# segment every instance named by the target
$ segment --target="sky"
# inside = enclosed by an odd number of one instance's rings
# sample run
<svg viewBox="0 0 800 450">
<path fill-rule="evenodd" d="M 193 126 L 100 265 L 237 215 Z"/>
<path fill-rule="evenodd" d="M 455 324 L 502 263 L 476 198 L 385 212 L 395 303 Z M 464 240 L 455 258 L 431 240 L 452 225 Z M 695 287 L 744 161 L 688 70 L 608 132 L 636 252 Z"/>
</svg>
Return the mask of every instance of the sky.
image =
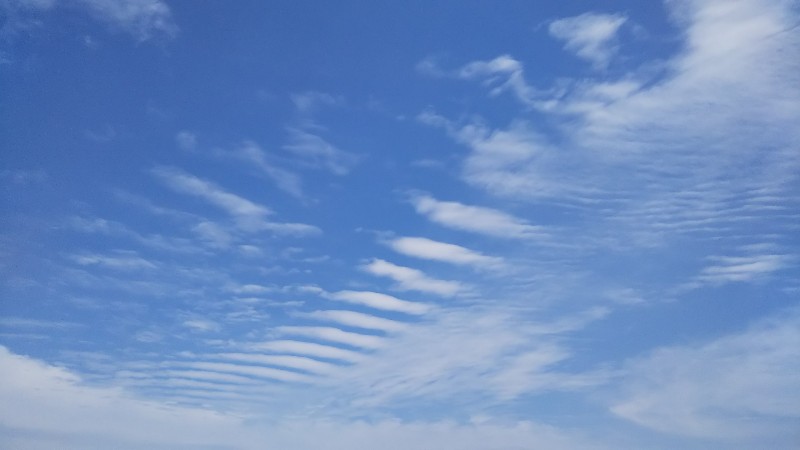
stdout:
<svg viewBox="0 0 800 450">
<path fill-rule="evenodd" d="M 23 449 L 360 449 L 525 450 L 598 449 L 794 449 L 800 445 L 800 3 L 795 0 L 541 1 L 371 1 L 1 0 L 0 13 L 0 447 Z"/>
</svg>

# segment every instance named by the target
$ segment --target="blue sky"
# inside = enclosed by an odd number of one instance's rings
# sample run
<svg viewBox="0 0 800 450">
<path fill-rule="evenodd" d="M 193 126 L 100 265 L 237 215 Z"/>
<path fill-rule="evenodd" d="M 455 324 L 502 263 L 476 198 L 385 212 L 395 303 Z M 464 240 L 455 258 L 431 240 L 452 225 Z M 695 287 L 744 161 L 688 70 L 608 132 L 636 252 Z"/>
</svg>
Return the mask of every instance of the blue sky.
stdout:
<svg viewBox="0 0 800 450">
<path fill-rule="evenodd" d="M 138 0 L 7 0 L 0 2 L 0 183 L 3 192 L 0 225 L 0 443 L 7 448 L 448 449 L 795 448 L 800 442 L 800 45 L 798 2 L 790 0 L 680 0 L 664 2 L 213 2 Z"/>
</svg>

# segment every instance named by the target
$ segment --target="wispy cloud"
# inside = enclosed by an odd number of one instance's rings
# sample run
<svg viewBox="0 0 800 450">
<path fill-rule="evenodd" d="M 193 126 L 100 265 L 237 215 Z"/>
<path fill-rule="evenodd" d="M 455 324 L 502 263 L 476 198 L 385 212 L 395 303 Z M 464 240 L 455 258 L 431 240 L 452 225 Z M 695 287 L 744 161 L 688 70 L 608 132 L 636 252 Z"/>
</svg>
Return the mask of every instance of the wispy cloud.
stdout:
<svg viewBox="0 0 800 450">
<path fill-rule="evenodd" d="M 71 259 L 78 264 L 84 266 L 100 266 L 118 270 L 132 270 L 153 269 L 157 268 L 157 264 L 133 254 L 123 252 L 118 255 L 110 255 L 88 254 L 73 255 Z"/>
<path fill-rule="evenodd" d="M 202 221 L 193 227 L 192 230 L 197 236 L 214 248 L 224 249 L 230 247 L 234 240 L 233 236 L 223 227 L 210 221 Z"/>
<path fill-rule="evenodd" d="M 197 332 L 215 332 L 220 331 L 221 328 L 219 324 L 210 320 L 202 318 L 196 317 L 185 320 L 182 324 L 185 327 Z"/>
<path fill-rule="evenodd" d="M 167 4 L 159 0 L 81 0 L 76 3 L 85 7 L 92 16 L 116 30 L 117 29 L 129 33 L 141 41 L 147 40 L 159 35 L 172 36 L 177 32 L 177 27 L 172 18 L 170 9 Z"/>
<path fill-rule="evenodd" d="M 314 319 L 333 322 L 343 325 L 357 328 L 391 332 L 399 331 L 406 328 L 406 324 L 397 321 L 358 312 L 346 310 L 317 310 L 303 315 Z"/>
<path fill-rule="evenodd" d="M 312 373 L 321 374 L 329 373 L 340 367 L 334 364 L 320 361 L 307 357 L 288 355 L 272 355 L 245 353 L 222 353 L 217 355 L 210 355 L 205 358 L 209 359 L 215 356 L 219 358 L 250 364 L 259 364 L 283 367 L 293 369 L 297 369 Z"/>
<path fill-rule="evenodd" d="M 298 157 L 298 162 L 304 165 L 315 168 L 327 170 L 337 175 L 346 175 L 358 161 L 359 158 L 355 155 L 338 148 L 321 137 L 306 130 L 298 128 L 289 128 L 288 133 L 289 133 L 288 142 L 282 147 Z"/>
<path fill-rule="evenodd" d="M 232 430 L 239 420 L 225 415 L 204 410 L 170 406 L 133 397 L 120 389 L 84 386 L 80 377 L 65 369 L 45 364 L 36 360 L 11 353 L 4 347 L 0 347 L 0 356 L 4 369 L 0 374 L 3 380 L 0 384 L 0 393 L 4 404 L 18 404 L 22 408 L 13 413 L 4 408 L 0 412 L 4 426 L 20 429 L 35 429 L 44 434 L 53 433 L 71 436 L 72 442 L 67 447 L 77 448 L 85 446 L 85 437 L 81 434 L 94 429 L 109 441 L 128 442 L 131 449 L 151 439 L 174 445 L 204 445 L 215 440 L 214 434 L 222 429 Z M 148 429 L 148 439 L 144 438 L 130 426 L 134 422 Z M 50 420 L 49 415 L 43 415 L 40 411 L 50 411 L 61 418 L 56 421 Z M 200 424 L 213 425 L 216 429 L 214 433 L 207 432 Z M 42 437 L 40 443 L 47 447 L 49 439 Z"/>
<path fill-rule="evenodd" d="M 475 251 L 453 244 L 445 243 L 421 237 L 402 237 L 393 239 L 388 242 L 391 248 L 400 253 L 418 258 L 445 262 L 460 265 L 466 265 L 483 269 L 489 269 L 498 268 L 504 264 L 502 258 L 487 256 Z"/>
<path fill-rule="evenodd" d="M 340 96 L 335 96 L 328 93 L 313 91 L 306 91 L 304 92 L 292 94 L 290 98 L 295 107 L 300 114 L 311 114 L 323 107 L 340 105 L 344 103 L 344 99 Z"/>
<path fill-rule="evenodd" d="M 361 267 L 364 270 L 374 275 L 387 277 L 392 279 L 397 283 L 396 287 L 401 290 L 413 290 L 431 293 L 444 296 L 451 296 L 465 289 L 459 282 L 440 280 L 429 277 L 422 272 L 416 269 L 396 265 L 381 259 L 375 259 L 371 262 Z"/>
<path fill-rule="evenodd" d="M 192 151 L 196 149 L 198 141 L 196 134 L 189 131 L 184 130 L 177 133 L 175 137 L 176 144 L 183 150 L 188 151 Z"/>
<path fill-rule="evenodd" d="M 144 41 L 159 37 L 173 37 L 179 29 L 173 20 L 170 8 L 166 3 L 160 0 L 78 0 L 70 2 L 61 0 L 14 0 L 3 2 L 0 6 L 14 16 L 20 11 L 27 12 L 34 11 L 42 13 L 58 8 L 67 7 L 76 8 L 83 11 L 113 31 L 128 33 L 139 41 Z M 18 27 L 25 25 L 13 24 L 11 26 Z"/>
<path fill-rule="evenodd" d="M 508 90 L 514 95 L 526 102 L 532 101 L 541 96 L 543 92 L 529 85 L 524 78 L 523 66 L 520 62 L 508 55 L 502 55 L 488 61 L 474 61 L 455 71 L 458 78 L 470 80 L 476 79 L 483 80 L 483 84 L 491 88 L 490 93 L 496 96 Z"/>
<path fill-rule="evenodd" d="M 331 327 L 301 326 L 281 326 L 276 328 L 276 332 L 282 335 L 305 337 L 334 343 L 343 344 L 357 348 L 374 349 L 382 347 L 386 340 L 380 336 L 356 333 Z"/>
<path fill-rule="evenodd" d="M 592 63 L 593 67 L 597 69 L 605 69 L 617 50 L 615 38 L 621 26 L 626 22 L 627 18 L 620 15 L 586 13 L 578 16 L 556 20 L 550 23 L 548 30 L 552 36 L 565 42 L 565 49 L 573 52 L 579 57 Z"/>
<path fill-rule="evenodd" d="M 503 238 L 522 239 L 540 238 L 545 235 L 543 228 L 532 225 L 523 220 L 498 210 L 484 207 L 465 205 L 461 203 L 452 201 L 440 201 L 427 195 L 419 195 L 412 198 L 412 202 L 417 212 L 426 216 L 432 221 L 444 226 L 455 229 Z"/>
<path fill-rule="evenodd" d="M 367 291 L 352 291 L 347 290 L 324 295 L 327 297 L 334 300 L 367 306 L 375 309 L 399 312 L 410 314 L 423 314 L 429 311 L 431 307 L 428 304 L 403 300 L 397 298 L 386 294 Z"/>
<path fill-rule="evenodd" d="M 611 409 L 615 414 L 644 426 L 664 432 L 686 435 L 740 440 L 744 438 L 758 436 L 797 436 L 796 424 L 800 413 L 800 350 L 800 315 L 795 308 L 780 315 L 763 320 L 744 332 L 725 336 L 704 344 L 661 348 L 644 357 L 631 361 L 627 367 L 627 373 L 620 396 Z"/>
<path fill-rule="evenodd" d="M 164 167 L 156 167 L 152 171 L 159 179 L 173 189 L 179 192 L 199 197 L 226 211 L 233 216 L 245 218 L 251 217 L 260 218 L 272 213 L 269 209 L 234 194 L 227 192 L 210 182 L 201 179 L 174 168 Z"/>
<path fill-rule="evenodd" d="M 25 170 L 18 169 L 16 170 L 5 169 L 0 172 L 0 180 L 5 181 L 7 180 L 14 184 L 23 185 L 40 184 L 48 180 L 49 176 L 47 172 L 43 169 Z"/>
<path fill-rule="evenodd" d="M 5 404 L 20 405 L 12 411 L 7 408 L 0 410 L 0 421 L 11 430 L 0 437 L 0 442 L 12 448 L 83 448 L 100 443 L 122 450 L 144 448 L 173 448 L 215 446 L 246 450 L 262 448 L 266 444 L 274 447 L 307 450 L 322 448 L 343 449 L 380 447 L 389 450 L 401 450 L 411 448 L 435 448 L 445 450 L 480 450 L 491 446 L 512 447 L 522 442 L 535 443 L 537 447 L 553 450 L 597 450 L 609 448 L 583 436 L 531 422 L 501 422 L 488 417 L 473 423 L 458 424 L 453 422 L 405 422 L 393 420 L 371 422 L 314 418 L 307 415 L 283 414 L 286 418 L 275 423 L 252 423 L 241 416 L 144 399 L 124 389 L 92 386 L 85 383 L 73 372 L 13 353 L 0 346 L 0 364 L 4 369 L 0 374 L 0 400 Z M 273 396 L 245 381 L 249 379 L 263 385 L 263 381 L 246 376 L 192 369 L 164 371 L 165 376 L 181 378 L 169 379 L 161 378 L 159 382 L 171 392 L 177 387 L 200 388 L 185 393 L 181 400 L 254 401 L 271 405 Z M 200 380 L 239 384 L 250 387 L 239 392 L 221 388 L 219 384 L 198 384 Z M 49 410 L 54 414 L 40 414 Z"/>
<path fill-rule="evenodd" d="M 278 381 L 308 383 L 314 381 L 315 377 L 296 372 L 274 368 L 250 365 L 229 363 L 200 361 L 194 362 L 179 362 L 175 363 L 176 367 L 185 367 L 215 372 L 236 374 Z"/>
<path fill-rule="evenodd" d="M 387 405 L 412 399 L 426 398 L 426 402 L 449 401 L 477 396 L 505 401 L 527 393 L 583 389 L 603 383 L 609 378 L 601 371 L 570 373 L 559 369 L 559 364 L 573 357 L 573 351 L 557 342 L 556 336 L 566 330 L 583 327 L 591 320 L 574 320 L 565 316 L 563 322 L 571 322 L 572 328 L 541 326 L 539 330 L 521 318 L 508 311 L 502 312 L 495 307 L 491 309 L 451 309 L 439 311 L 431 321 L 415 324 L 414 328 L 390 341 L 378 354 L 357 370 L 341 374 L 341 389 L 357 399 L 356 405 L 363 406 Z"/>
<path fill-rule="evenodd" d="M 280 166 L 277 158 L 267 152 L 254 140 L 246 139 L 240 143 L 224 149 L 201 150 L 198 144 L 198 138 L 195 133 L 184 130 L 177 133 L 175 138 L 177 146 L 185 151 L 205 156 L 213 157 L 223 160 L 233 160 L 247 165 L 248 169 L 254 170 L 257 175 L 265 177 L 271 181 L 281 190 L 297 198 L 303 198 L 303 180 L 299 175 Z"/>
<path fill-rule="evenodd" d="M 607 233 L 625 227 L 642 236 L 642 242 L 653 240 L 644 236 L 680 232 L 712 232 L 735 221 L 753 221 L 753 210 L 768 214 L 785 214 L 785 204 L 778 202 L 800 170 L 800 157 L 793 150 L 799 137 L 792 126 L 800 115 L 800 68 L 795 60 L 782 57 L 799 45 L 794 20 L 785 3 L 747 0 L 735 2 L 716 1 L 671 3 L 667 4 L 685 37 L 682 49 L 655 68 L 645 65 L 616 77 L 564 80 L 554 89 L 536 90 L 526 82 L 521 63 L 509 55 L 465 65 L 471 78 L 488 83 L 492 93 L 511 92 L 525 107 L 508 126 L 494 128 L 477 119 L 459 125 L 428 110 L 420 115 L 421 122 L 444 129 L 449 136 L 471 149 L 462 173 L 463 180 L 492 194 L 509 198 L 580 205 L 604 205 L 591 211 L 597 224 L 604 224 Z M 623 17 L 603 18 L 602 36 L 619 27 Z M 526 112 L 532 108 L 550 119 L 533 121 Z M 766 153 L 751 151 L 763 147 Z"/>
<path fill-rule="evenodd" d="M 270 209 L 266 207 L 224 190 L 213 183 L 186 173 L 178 169 L 167 167 L 155 167 L 151 172 L 162 182 L 177 192 L 198 197 L 226 212 L 234 218 L 238 226 L 245 231 L 252 232 L 266 230 L 282 233 L 295 234 L 309 234 L 318 233 L 319 229 L 311 225 L 296 223 L 285 223 L 271 222 L 265 218 L 273 213 Z"/>
<path fill-rule="evenodd" d="M 19 317 L 2 317 L 0 320 L 0 327 L 5 328 L 41 329 L 67 329 L 80 326 L 79 324 L 71 322 L 61 321 L 56 321 L 35 319 Z"/>
<path fill-rule="evenodd" d="M 283 354 L 305 355 L 327 359 L 338 360 L 349 362 L 357 362 L 363 359 L 363 355 L 357 352 L 332 346 L 309 342 L 289 340 L 275 340 L 251 345 L 252 350 L 263 350 Z"/>
<path fill-rule="evenodd" d="M 256 142 L 247 140 L 240 146 L 229 153 L 230 155 L 255 167 L 275 183 L 278 188 L 295 197 L 300 198 L 304 197 L 302 186 L 302 181 L 301 177 L 290 171 L 280 167 L 269 161 L 267 154 Z"/>
<path fill-rule="evenodd" d="M 772 274 L 788 267 L 796 258 L 786 254 L 764 253 L 758 250 L 763 250 L 760 246 L 751 251 L 745 251 L 735 256 L 710 256 L 706 258 L 712 264 L 702 269 L 695 279 L 683 287 L 691 289 L 706 285 L 717 286 L 730 283 L 743 282 L 758 282 L 769 278 Z"/>
</svg>

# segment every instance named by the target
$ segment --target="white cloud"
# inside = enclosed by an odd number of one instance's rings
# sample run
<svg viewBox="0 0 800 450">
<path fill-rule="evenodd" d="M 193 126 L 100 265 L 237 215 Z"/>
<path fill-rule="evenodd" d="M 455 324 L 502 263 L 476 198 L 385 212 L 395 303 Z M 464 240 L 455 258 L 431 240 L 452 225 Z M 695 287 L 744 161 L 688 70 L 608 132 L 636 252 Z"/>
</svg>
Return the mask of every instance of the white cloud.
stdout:
<svg viewBox="0 0 800 450">
<path fill-rule="evenodd" d="M 212 247 L 222 249 L 229 248 L 233 240 L 233 236 L 223 227 L 209 221 L 202 221 L 193 227 L 191 230 Z"/>
<path fill-rule="evenodd" d="M 644 357 L 631 361 L 628 365 L 621 396 L 610 408 L 614 413 L 638 424 L 664 432 L 692 436 L 739 439 L 758 436 L 776 439 L 782 437 L 799 438 L 797 424 L 800 419 L 800 343 L 800 312 L 795 309 L 761 321 L 746 331 L 726 336 L 704 344 L 661 348 Z"/>
<path fill-rule="evenodd" d="M 800 63 L 797 58 L 785 58 L 800 46 L 798 34 L 793 31 L 798 15 L 787 3 L 757 0 L 685 1 L 666 3 L 684 37 L 682 49 L 664 61 L 646 61 L 641 66 L 614 78 L 567 80 L 542 95 L 530 95 L 519 62 L 510 57 L 466 66 L 471 77 L 504 87 L 514 79 L 512 92 L 526 106 L 544 114 L 546 120 L 532 121 L 524 110 L 510 125 L 495 130 L 477 120 L 460 126 L 430 112 L 420 115 L 421 122 L 445 129 L 453 139 L 471 148 L 462 175 L 464 180 L 493 194 L 519 200 L 549 201 L 576 207 L 595 206 L 593 219 L 610 234 L 626 228 L 636 234 L 627 241 L 653 243 L 652 237 L 677 232 L 713 231 L 736 221 L 753 221 L 753 213 L 779 214 L 787 208 L 781 200 L 800 172 L 800 155 L 795 150 L 800 137 L 795 125 L 800 118 Z"/>
<path fill-rule="evenodd" d="M 24 170 L 19 169 L 15 170 L 3 169 L 5 170 L 0 171 L 0 180 L 7 180 L 14 184 L 25 185 L 42 184 L 50 178 L 48 174 L 44 169 Z"/>
<path fill-rule="evenodd" d="M 0 365 L 3 369 L 0 373 L 0 398 L 4 405 L 14 405 L 14 408 L 0 408 L 0 421 L 5 429 L 26 430 L 27 436 L 19 439 L 51 443 L 58 448 L 90 448 L 104 441 L 109 447 L 120 448 L 115 442 L 130 448 L 149 447 L 149 443 L 157 443 L 166 447 L 207 445 L 211 443 L 221 443 L 219 432 L 233 433 L 239 424 L 239 419 L 207 410 L 172 406 L 136 398 L 118 388 L 86 387 L 77 375 L 65 369 L 45 364 L 27 357 L 14 354 L 0 346 Z M 56 444 L 55 436 L 59 436 L 66 444 Z M 16 448 L 37 448 L 25 445 Z M 10 439 L 9 435 L 0 440 Z M 47 447 L 40 443 L 41 448 Z"/>
<path fill-rule="evenodd" d="M 248 257 L 260 257 L 264 256 L 264 251 L 260 247 L 253 245 L 245 244 L 237 246 L 241 254 Z"/>
<path fill-rule="evenodd" d="M 175 139 L 177 144 L 182 150 L 189 151 L 195 150 L 197 146 L 197 136 L 193 133 L 185 130 L 177 133 Z"/>
<path fill-rule="evenodd" d="M 19 317 L 0 317 L 0 327 L 5 328 L 17 328 L 40 329 L 66 329 L 81 326 L 76 323 L 61 321 L 55 321 L 34 319 Z"/>
<path fill-rule="evenodd" d="M 15 13 L 21 10 L 48 12 L 60 7 L 81 9 L 113 31 L 121 31 L 131 35 L 139 41 L 144 41 L 160 36 L 171 37 L 175 35 L 178 29 L 172 18 L 171 10 L 166 3 L 160 0 L 76 0 L 72 1 L 60 0 L 11 0 L 0 3 L 0 7 L 10 13 L 17 20 Z M 12 27 L 18 28 L 24 24 L 11 24 Z"/>
<path fill-rule="evenodd" d="M 526 392 L 537 392 L 552 390 L 578 390 L 596 386 L 605 383 L 608 377 L 606 373 L 602 372 L 583 374 L 571 374 L 555 371 L 551 367 L 570 358 L 572 354 L 564 348 L 554 344 L 548 343 L 509 357 L 505 363 L 505 367 L 489 378 L 488 382 L 492 384 L 498 398 L 504 400 L 512 399 Z"/>
<path fill-rule="evenodd" d="M 73 261 L 84 266 L 100 266 L 120 270 L 133 270 L 154 269 L 158 266 L 152 262 L 138 256 L 130 254 L 122 254 L 118 256 L 113 256 L 93 254 L 72 255 Z"/>
<path fill-rule="evenodd" d="M 278 233 L 295 234 L 311 234 L 318 233 L 319 229 L 311 225 L 296 223 L 282 223 L 267 221 L 266 216 L 271 215 L 272 211 L 266 207 L 224 190 L 214 184 L 174 168 L 164 167 L 157 167 L 151 170 L 155 176 L 170 188 L 181 193 L 198 197 L 203 199 L 231 215 L 242 230 L 249 232 L 254 232 L 268 230 Z"/>
<path fill-rule="evenodd" d="M 199 197 L 226 211 L 233 216 L 244 218 L 260 218 L 272 213 L 269 209 L 234 194 L 225 191 L 212 183 L 173 168 L 163 167 L 156 167 L 152 171 L 158 178 L 175 191 Z"/>
<path fill-rule="evenodd" d="M 526 83 L 523 72 L 523 67 L 521 63 L 508 55 L 503 55 L 489 61 L 476 61 L 468 64 L 457 71 L 457 77 L 464 79 L 482 79 L 485 85 L 491 87 L 491 95 L 498 95 L 506 91 L 510 91 L 517 97 L 525 102 L 531 102 L 545 93 L 534 88 Z"/>
<path fill-rule="evenodd" d="M 401 237 L 393 239 L 388 242 L 392 249 L 403 254 L 419 258 L 446 262 L 461 265 L 467 265 L 485 269 L 497 268 L 503 265 L 502 258 L 493 257 L 487 256 L 475 251 L 456 245 L 419 237 Z"/>
<path fill-rule="evenodd" d="M 177 362 L 173 364 L 177 367 L 185 367 L 215 372 L 236 374 L 280 381 L 307 383 L 314 381 L 313 377 L 295 372 L 267 367 L 239 364 L 202 361 L 194 361 L 192 362 Z"/>
<path fill-rule="evenodd" d="M 3 6 L 9 8 L 13 7 L 20 8 L 33 9 L 46 10 L 52 8 L 56 5 L 57 0 L 14 0 L 12 1 L 4 2 Z"/>
<path fill-rule="evenodd" d="M 198 318 L 192 318 L 184 321 L 182 325 L 194 331 L 201 332 L 215 332 L 220 330 L 220 325 L 217 323 L 210 320 Z"/>
<path fill-rule="evenodd" d="M 431 307 L 427 304 L 402 300 L 386 294 L 367 291 L 352 291 L 346 290 L 328 294 L 325 296 L 334 300 L 342 301 L 367 306 L 375 309 L 406 313 L 409 314 L 423 314 L 429 311 Z"/>
<path fill-rule="evenodd" d="M 157 0 L 78 0 L 76 3 L 82 6 L 96 19 L 106 24 L 113 29 L 117 29 L 129 33 L 141 41 L 149 39 L 159 35 L 172 36 L 177 32 L 177 27 L 172 20 L 170 8 L 163 1 Z"/>
<path fill-rule="evenodd" d="M 279 166 L 276 162 L 276 158 L 265 152 L 258 143 L 252 140 L 246 140 L 230 149 L 215 149 L 198 154 L 201 154 L 227 160 L 234 160 L 246 164 L 249 169 L 255 169 L 256 174 L 265 177 L 271 181 L 281 190 L 297 198 L 304 198 L 302 179 L 296 174 Z M 197 137 L 194 133 L 187 131 L 182 131 L 176 134 L 176 144 L 185 151 L 197 151 Z"/>
<path fill-rule="evenodd" d="M 228 290 L 235 293 L 240 294 L 251 294 L 249 295 L 258 294 L 262 294 L 274 292 L 275 288 L 265 286 L 257 284 L 245 284 L 241 285 L 236 285 L 228 286 Z"/>
<path fill-rule="evenodd" d="M 306 415 L 292 417 L 279 411 L 265 416 L 224 414 L 209 409 L 187 407 L 146 399 L 121 389 L 88 386 L 72 372 L 12 353 L 0 346 L 0 402 L 15 408 L 0 408 L 0 423 L 4 430 L 0 438 L 0 447 L 34 450 L 108 448 L 127 450 L 146 448 L 160 450 L 180 448 L 229 448 L 233 450 L 253 450 L 267 448 L 307 450 L 323 448 L 334 450 L 350 450 L 354 448 L 379 448 L 390 450 L 433 448 L 444 450 L 482 450 L 488 448 L 513 448 L 523 450 L 598 450 L 605 447 L 586 437 L 532 422 L 504 422 L 487 418 L 478 422 L 461 424 L 452 421 L 430 422 L 408 422 L 392 419 L 372 421 L 322 420 Z M 200 391 L 195 398 L 268 401 L 261 395 Z M 177 372 L 190 377 L 208 377 L 212 380 L 242 383 L 223 374 L 196 372 Z"/>
<path fill-rule="evenodd" d="M 239 385 L 247 385 L 262 384 L 263 381 L 250 377 L 225 373 L 187 369 L 179 369 L 177 370 L 160 370 L 155 374 L 144 371 L 136 371 L 126 370 L 120 371 L 115 374 L 115 379 L 122 382 L 125 386 L 155 384 L 164 383 L 164 379 L 159 377 L 169 377 L 173 379 L 181 379 L 213 383 L 235 383 Z"/>
<path fill-rule="evenodd" d="M 465 289 L 459 282 L 440 280 L 429 277 L 419 270 L 396 265 L 381 259 L 374 259 L 373 261 L 363 266 L 364 270 L 374 275 L 388 277 L 397 282 L 396 289 L 405 290 L 413 290 L 431 293 L 443 296 L 451 296 Z"/>
<path fill-rule="evenodd" d="M 523 220 L 494 209 L 482 207 L 466 205 L 457 202 L 445 201 L 440 201 L 426 195 L 420 195 L 412 198 L 412 202 L 417 212 L 426 216 L 432 221 L 447 227 L 496 237 L 516 239 L 522 239 L 541 238 L 544 233 L 542 228 L 530 224 Z"/>
<path fill-rule="evenodd" d="M 273 355 L 242 353 L 223 353 L 216 355 L 210 355 L 210 357 L 216 356 L 223 359 L 231 360 L 248 364 L 277 366 L 300 370 L 320 374 L 330 373 L 340 366 L 329 363 L 320 361 L 306 357 L 290 355 Z"/>
<path fill-rule="evenodd" d="M 326 93 L 313 91 L 308 91 L 291 95 L 291 100 L 298 112 L 302 114 L 310 114 L 325 106 L 333 106 L 340 105 L 345 102 L 343 98 Z"/>
<path fill-rule="evenodd" d="M 357 362 L 363 360 L 363 355 L 357 352 L 327 345 L 308 342 L 288 340 L 277 340 L 254 344 L 250 346 L 253 350 L 264 350 L 284 354 L 305 355 L 315 357 L 351 362 Z"/>
<path fill-rule="evenodd" d="M 304 315 L 311 318 L 327 321 L 331 321 L 342 325 L 365 329 L 377 330 L 387 332 L 393 332 L 403 330 L 408 325 L 397 321 L 383 318 L 363 313 L 345 310 L 319 310 Z"/>
<path fill-rule="evenodd" d="M 229 154 L 255 167 L 275 183 L 278 188 L 291 195 L 298 198 L 303 198 L 302 182 L 301 178 L 295 173 L 279 167 L 269 161 L 266 153 L 258 144 L 253 141 L 245 141 L 241 146 Z"/>
<path fill-rule="evenodd" d="M 321 340 L 350 346 L 359 348 L 372 349 L 376 349 L 382 347 L 385 342 L 385 338 L 379 336 L 362 334 L 342 330 L 337 328 L 329 327 L 295 326 L 281 326 L 276 328 L 276 332 L 283 335 L 299 336 Z"/>
<path fill-rule="evenodd" d="M 573 52 L 579 57 L 590 62 L 597 69 L 603 69 L 607 67 L 610 60 L 617 51 L 616 42 L 616 36 L 621 26 L 626 22 L 627 18 L 620 15 L 586 13 L 578 16 L 553 21 L 549 26 L 549 31 L 552 36 L 565 42 L 565 49 Z"/>
<path fill-rule="evenodd" d="M 66 227 L 85 233 L 95 233 L 118 237 L 127 238 L 148 248 L 158 250 L 186 254 L 197 254 L 206 252 L 197 246 L 193 240 L 156 234 L 142 235 L 119 222 L 98 218 L 72 217 L 67 220 Z M 157 214 L 170 215 L 181 219 L 196 220 L 194 216 L 188 214 L 174 213 L 170 211 L 160 211 L 158 206 L 150 205 L 157 210 L 150 211 Z"/>
<path fill-rule="evenodd" d="M 282 147 L 300 158 L 299 162 L 303 164 L 314 168 L 325 169 L 337 175 L 346 175 L 350 170 L 358 161 L 358 157 L 355 155 L 338 148 L 321 137 L 304 130 L 295 128 L 290 128 L 288 142 Z"/>
<path fill-rule="evenodd" d="M 484 406 L 493 401 L 504 402 L 524 394 L 583 389 L 604 383 L 608 377 L 602 372 L 572 373 L 559 370 L 558 364 L 572 358 L 572 352 L 558 341 L 557 334 L 585 326 L 590 320 L 586 318 L 562 318 L 563 325 L 535 324 L 511 311 L 501 311 L 496 307 L 491 308 L 438 310 L 428 321 L 416 324 L 406 332 L 399 334 L 365 364 L 359 365 L 357 370 L 341 373 L 339 383 L 340 389 L 355 398 L 355 407 L 386 406 L 412 399 L 430 404 L 480 397 Z"/>
<path fill-rule="evenodd" d="M 734 282 L 741 282 L 754 281 L 762 278 L 785 267 L 790 260 L 787 255 L 775 254 L 758 254 L 745 256 L 725 256 L 709 257 L 715 264 L 704 268 L 698 277 L 698 281 L 716 285 Z"/>
</svg>

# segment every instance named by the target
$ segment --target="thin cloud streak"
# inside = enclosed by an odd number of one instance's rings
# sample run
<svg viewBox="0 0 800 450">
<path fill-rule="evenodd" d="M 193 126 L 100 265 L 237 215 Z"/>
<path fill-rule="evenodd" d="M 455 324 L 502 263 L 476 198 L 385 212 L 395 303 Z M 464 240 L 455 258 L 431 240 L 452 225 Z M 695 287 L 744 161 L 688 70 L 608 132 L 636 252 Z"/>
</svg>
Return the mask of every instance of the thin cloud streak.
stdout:
<svg viewBox="0 0 800 450">
<path fill-rule="evenodd" d="M 201 198 L 226 212 L 234 218 L 237 224 L 243 231 L 252 232 L 267 230 L 282 233 L 307 235 L 321 232 L 317 227 L 311 225 L 296 223 L 279 223 L 270 221 L 265 218 L 273 213 L 270 209 L 239 196 L 226 191 L 210 182 L 186 173 L 178 169 L 167 167 L 156 167 L 150 171 L 166 185 L 177 192 Z"/>
<path fill-rule="evenodd" d="M 282 335 L 307 337 L 354 347 L 368 349 L 376 349 L 382 347 L 385 343 L 385 339 L 379 336 L 356 333 L 332 327 L 300 326 L 281 326 L 276 328 L 276 332 Z"/>
<path fill-rule="evenodd" d="M 620 15 L 586 13 L 578 16 L 562 19 L 551 22 L 548 28 L 549 33 L 554 37 L 565 42 L 564 48 L 575 53 L 579 57 L 592 63 L 594 69 L 605 69 L 617 50 L 615 39 L 620 27 L 626 22 L 627 18 Z"/>
<path fill-rule="evenodd" d="M 417 237 L 401 237 L 390 240 L 388 243 L 391 248 L 399 253 L 418 258 L 445 262 L 460 265 L 466 265 L 481 269 L 486 269 L 499 268 L 504 264 L 502 258 L 487 256 L 475 251 L 453 244 L 435 241 L 427 238 Z"/>
<path fill-rule="evenodd" d="M 357 312 L 345 310 L 317 310 L 303 315 L 307 317 L 325 321 L 331 321 L 342 325 L 365 329 L 376 330 L 386 332 L 394 332 L 404 330 L 407 325 L 401 322 Z"/>
<path fill-rule="evenodd" d="M 396 288 L 402 290 L 412 290 L 434 294 L 447 297 L 452 296 L 464 290 L 464 286 L 460 283 L 453 281 L 449 281 L 434 279 L 429 277 L 422 272 L 416 269 L 400 266 L 394 264 L 381 259 L 374 259 L 373 261 L 362 266 L 363 270 L 377 276 L 381 276 L 390 278 L 397 282 Z"/>
<path fill-rule="evenodd" d="M 412 203 L 418 213 L 426 216 L 429 220 L 449 228 L 477 233 L 507 239 L 532 239 L 541 238 L 544 234 L 543 228 L 532 225 L 523 220 L 498 210 L 484 207 L 465 205 L 461 203 L 452 201 L 440 201 L 426 195 L 412 197 Z"/>
<path fill-rule="evenodd" d="M 277 340 L 254 344 L 250 344 L 248 347 L 253 350 L 261 350 L 273 352 L 279 354 L 285 354 L 302 355 L 349 362 L 358 362 L 364 359 L 364 355 L 357 352 L 327 345 L 301 341 L 287 340 Z"/>
<path fill-rule="evenodd" d="M 340 291 L 326 295 L 329 299 L 367 306 L 375 309 L 398 312 L 409 314 L 418 315 L 424 314 L 429 311 L 431 307 L 427 304 L 402 300 L 389 295 L 375 292 L 365 291 Z"/>
</svg>

